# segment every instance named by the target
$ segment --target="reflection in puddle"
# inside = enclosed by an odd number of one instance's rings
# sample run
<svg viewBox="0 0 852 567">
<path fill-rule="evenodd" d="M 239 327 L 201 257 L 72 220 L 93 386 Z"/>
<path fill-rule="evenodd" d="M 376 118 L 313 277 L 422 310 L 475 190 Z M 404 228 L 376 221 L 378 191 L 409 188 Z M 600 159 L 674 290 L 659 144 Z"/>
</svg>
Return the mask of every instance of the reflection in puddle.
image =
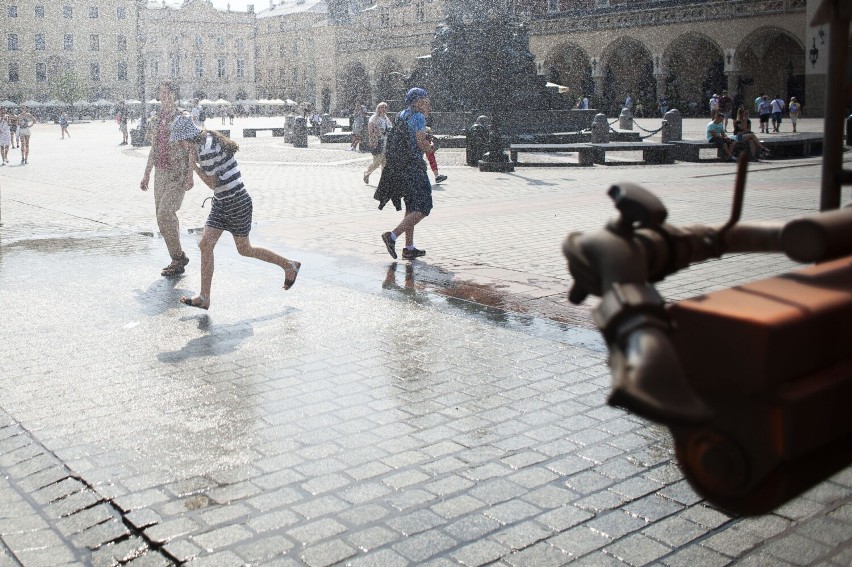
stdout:
<svg viewBox="0 0 852 567">
<path fill-rule="evenodd" d="M 503 284 L 484 284 L 457 279 L 452 272 L 419 260 L 405 263 L 401 278 L 398 261 L 389 265 L 382 285 L 382 289 L 398 291 L 407 301 L 419 304 L 430 304 L 437 307 L 443 305 L 503 326 L 519 326 L 535 335 L 600 352 L 607 351 L 604 342 L 593 323 L 589 308 L 584 306 L 555 306 L 549 311 L 539 303 L 530 306 L 530 298 L 510 293 Z"/>
</svg>

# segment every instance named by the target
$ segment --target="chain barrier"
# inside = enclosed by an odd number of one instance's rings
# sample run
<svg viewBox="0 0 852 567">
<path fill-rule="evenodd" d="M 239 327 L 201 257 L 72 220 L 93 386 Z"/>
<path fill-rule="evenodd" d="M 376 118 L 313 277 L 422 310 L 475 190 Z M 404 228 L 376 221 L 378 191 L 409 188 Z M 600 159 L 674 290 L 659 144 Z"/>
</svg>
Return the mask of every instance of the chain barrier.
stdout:
<svg viewBox="0 0 852 567">
<path fill-rule="evenodd" d="M 652 131 L 644 128 L 635 121 L 635 118 L 633 122 L 633 123 L 636 127 L 645 132 L 650 132 Z M 659 132 L 662 128 L 661 126 L 661 128 L 653 132 Z"/>
<path fill-rule="evenodd" d="M 645 136 L 640 136 L 640 139 L 643 140 L 651 137 L 655 135 L 660 132 L 663 128 L 662 125 L 659 129 L 652 131 L 645 130 L 650 133 L 649 134 Z"/>
</svg>

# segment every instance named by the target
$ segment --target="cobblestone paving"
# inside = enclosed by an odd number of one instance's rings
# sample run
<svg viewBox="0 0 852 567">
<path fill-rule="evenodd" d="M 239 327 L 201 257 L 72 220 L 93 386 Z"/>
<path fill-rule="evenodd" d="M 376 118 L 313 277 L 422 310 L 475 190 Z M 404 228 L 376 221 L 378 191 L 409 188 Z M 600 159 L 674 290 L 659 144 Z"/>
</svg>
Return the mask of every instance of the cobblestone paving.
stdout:
<svg viewBox="0 0 852 567">
<path fill-rule="evenodd" d="M 166 255 L 152 225 L 152 197 L 138 190 L 145 151 L 104 146 L 115 125 L 97 123 L 72 127 L 72 142 L 58 140 L 58 127 L 37 124 L 29 166 L 0 168 L 0 332 L 0 566 L 61 564 L 354 565 L 831 565 L 852 565 L 852 469 L 847 469 L 766 517 L 734 518 L 702 502 L 678 471 L 666 430 L 604 404 L 610 383 L 604 349 L 585 308 L 570 307 L 564 298 L 569 283 L 558 247 L 567 231 L 597 229 L 614 213 L 603 195 L 608 184 L 628 178 L 660 193 L 675 224 L 724 221 L 732 185 L 731 167 L 723 164 L 574 169 L 529 169 L 489 176 L 459 166 L 460 151 L 441 150 L 450 180 L 436 192 L 436 210 L 418 229 L 418 244 L 430 250 L 425 262 L 390 263 L 377 235 L 398 219 L 398 213 L 377 212 L 360 174 L 368 159 L 336 147 L 294 150 L 273 139 L 242 140 L 243 169 L 257 206 L 253 240 L 305 262 L 297 286 L 283 293 L 277 269 L 241 258 L 226 240 L 218 247 L 212 309 L 204 313 L 177 304 L 178 296 L 198 289 L 196 234 L 183 236 L 191 261 L 185 277 L 169 282 L 156 274 Z M 815 210 L 818 160 L 758 164 L 750 179 L 745 219 L 788 218 Z M 666 281 L 659 289 L 671 300 L 786 271 L 789 261 L 761 254 L 707 262 Z M 180 213 L 185 230 L 203 225 L 203 190 L 194 188 Z"/>
</svg>

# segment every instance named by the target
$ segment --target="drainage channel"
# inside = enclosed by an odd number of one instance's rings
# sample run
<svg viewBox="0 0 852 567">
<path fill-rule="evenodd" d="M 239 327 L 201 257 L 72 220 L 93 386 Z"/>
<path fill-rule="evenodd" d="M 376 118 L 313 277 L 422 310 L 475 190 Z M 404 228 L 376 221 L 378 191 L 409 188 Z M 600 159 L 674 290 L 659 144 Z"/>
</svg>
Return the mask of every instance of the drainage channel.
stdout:
<svg viewBox="0 0 852 567">
<path fill-rule="evenodd" d="M 177 558 L 168 553 L 161 543 L 152 540 L 142 531 L 152 523 L 143 514 L 133 515 L 99 493 L 94 486 L 65 466 L 58 457 L 38 442 L 30 432 L 5 412 L 0 409 L 0 473 L 5 481 L 0 483 L 0 499 L 6 508 L 0 532 L 0 557 L 7 556 L 22 564 L 32 564 L 36 556 L 39 563 L 74 563 L 105 565 L 122 565 L 146 556 L 160 564 L 182 564 Z"/>
</svg>

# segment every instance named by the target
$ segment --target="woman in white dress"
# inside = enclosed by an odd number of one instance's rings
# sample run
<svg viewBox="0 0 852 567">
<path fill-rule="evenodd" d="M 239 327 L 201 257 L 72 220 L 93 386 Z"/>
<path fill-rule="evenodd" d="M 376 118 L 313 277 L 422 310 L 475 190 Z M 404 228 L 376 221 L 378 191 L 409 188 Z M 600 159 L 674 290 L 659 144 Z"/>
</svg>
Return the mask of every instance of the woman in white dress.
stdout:
<svg viewBox="0 0 852 567">
<path fill-rule="evenodd" d="M 8 153 L 11 142 L 11 132 L 9 115 L 4 111 L 0 117 L 0 158 L 2 158 L 0 165 L 4 165 L 8 163 Z"/>
</svg>

